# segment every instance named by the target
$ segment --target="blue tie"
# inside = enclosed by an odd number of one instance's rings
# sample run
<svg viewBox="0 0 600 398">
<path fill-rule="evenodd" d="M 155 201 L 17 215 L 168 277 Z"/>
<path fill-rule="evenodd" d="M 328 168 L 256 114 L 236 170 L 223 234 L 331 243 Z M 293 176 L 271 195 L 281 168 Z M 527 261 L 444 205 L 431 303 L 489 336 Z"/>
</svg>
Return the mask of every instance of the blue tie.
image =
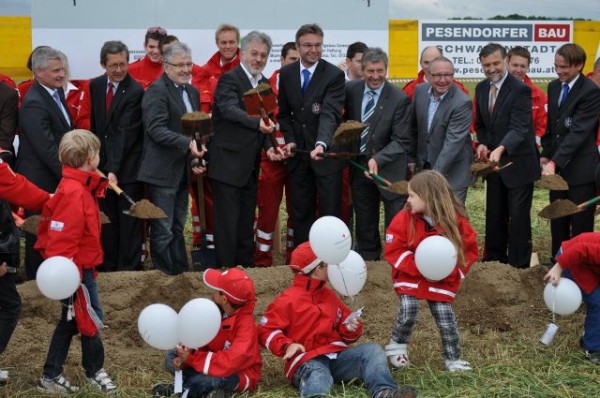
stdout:
<svg viewBox="0 0 600 398">
<path fill-rule="evenodd" d="M 569 91 L 569 87 L 568 83 L 564 83 L 563 82 L 561 95 L 559 103 L 559 107 L 566 101 Z"/>
<path fill-rule="evenodd" d="M 362 116 L 362 123 L 368 124 L 361 133 L 360 136 L 360 140 L 359 151 L 362 153 L 366 152 L 369 135 L 369 121 L 374 112 L 376 92 L 373 90 L 371 90 L 367 92 L 369 98 Z"/>
<path fill-rule="evenodd" d="M 310 76 L 311 74 L 309 70 L 308 69 L 304 69 L 302 70 L 303 80 L 302 89 L 302 93 L 305 94 L 308 88 L 308 87 L 310 80 Z"/>
</svg>

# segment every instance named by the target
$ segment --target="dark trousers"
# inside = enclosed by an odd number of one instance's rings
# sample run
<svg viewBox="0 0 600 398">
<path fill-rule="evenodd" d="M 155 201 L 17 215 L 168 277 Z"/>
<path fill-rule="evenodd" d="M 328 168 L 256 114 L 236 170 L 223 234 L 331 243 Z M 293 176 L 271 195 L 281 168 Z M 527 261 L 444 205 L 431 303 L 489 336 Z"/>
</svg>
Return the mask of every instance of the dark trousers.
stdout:
<svg viewBox="0 0 600 398">
<path fill-rule="evenodd" d="M 308 156 L 303 156 L 294 169 L 290 171 L 290 183 L 293 194 L 291 198 L 292 211 L 294 216 L 294 243 L 296 247 L 302 243 L 308 241 L 310 228 L 316 219 L 317 211 L 317 207 L 319 217 L 330 215 L 340 218 L 342 183 L 342 170 L 328 175 L 317 175 L 312 168 Z M 324 161 L 336 161 L 334 160 L 321 160 Z"/>
<path fill-rule="evenodd" d="M 189 194 L 185 175 L 176 187 L 172 188 L 148 184 L 148 190 L 149 200 L 165 212 L 167 218 L 150 220 L 150 251 L 153 265 L 157 269 L 169 275 L 177 275 L 188 270 L 189 266 L 187 256 L 184 237 L 184 229 L 188 211 Z"/>
<path fill-rule="evenodd" d="M 25 254 L 24 259 L 26 275 L 26 280 L 35 280 L 37 271 L 44 259 L 42 257 L 33 247 L 37 241 L 37 236 L 29 233 L 25 232 Z M 24 216 L 29 217 L 33 215 L 38 215 L 41 213 L 37 213 L 26 211 Z"/>
<path fill-rule="evenodd" d="M 105 198 L 101 199 L 99 204 L 101 210 L 110 218 L 110 223 L 102 225 L 102 231 L 101 238 L 104 255 L 103 269 L 106 271 L 124 271 L 141 270 L 142 220 L 125 214 L 122 212 L 130 209 L 131 204 L 122 196 L 117 195 L 114 191 L 108 190 Z M 123 184 L 120 186 L 135 202 L 142 198 L 143 190 L 143 186 L 140 182 L 139 183 Z"/>
<path fill-rule="evenodd" d="M 15 274 L 11 273 L 8 273 L 1 277 L 0 278 L 0 354 L 6 349 L 12 334 L 17 324 L 21 309 L 21 299 L 15 284 Z"/>
<path fill-rule="evenodd" d="M 591 206 L 590 208 L 570 216 L 559 218 L 551 221 L 552 249 L 551 255 L 554 258 L 563 241 L 568 240 L 584 232 L 593 232 L 594 226 L 594 216 L 596 206 Z M 560 199 L 568 199 L 576 204 L 580 204 L 592 198 L 596 195 L 596 188 L 593 182 L 592 183 L 573 186 L 569 186 L 569 191 L 550 191 L 550 202 Z"/>
<path fill-rule="evenodd" d="M 351 183 L 351 188 L 355 218 L 355 231 L 356 251 L 367 261 L 374 261 L 379 259 L 381 251 L 380 218 L 380 200 L 384 205 L 385 229 L 389 225 L 394 216 L 401 210 L 404 205 L 406 200 L 406 196 L 398 196 L 391 200 L 385 199 L 381 194 L 375 182 L 369 179 L 361 172 L 357 172 L 353 177 Z"/>
<path fill-rule="evenodd" d="M 257 197 L 257 175 L 253 172 L 249 179 L 241 188 L 213 179 L 209 179 L 213 191 L 215 224 L 214 233 L 217 266 L 229 268 L 238 265 L 253 265 L 254 247 L 254 220 Z"/>
<path fill-rule="evenodd" d="M 533 192 L 533 182 L 514 188 L 510 188 L 505 185 L 498 173 L 492 173 L 487 177 L 486 214 L 484 261 L 497 261 L 509 264 L 518 268 L 524 268 L 529 267 L 532 249 L 531 217 L 530 216 Z"/>
</svg>

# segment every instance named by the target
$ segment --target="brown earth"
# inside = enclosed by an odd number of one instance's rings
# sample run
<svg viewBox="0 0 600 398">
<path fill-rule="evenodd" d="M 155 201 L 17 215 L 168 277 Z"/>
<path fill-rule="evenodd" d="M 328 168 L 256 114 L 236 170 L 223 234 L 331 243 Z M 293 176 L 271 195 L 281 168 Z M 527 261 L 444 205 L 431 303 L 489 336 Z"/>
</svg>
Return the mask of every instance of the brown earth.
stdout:
<svg viewBox="0 0 600 398">
<path fill-rule="evenodd" d="M 190 299 L 200 296 L 208 297 L 210 292 L 202 283 L 200 273 L 187 273 L 171 278 L 157 271 L 99 274 L 98 284 L 106 323 L 109 327 L 103 334 L 106 356 L 106 366 L 121 386 L 139 387 L 150 386 L 153 380 L 167 377 L 162 367 L 164 353 L 145 345 L 137 330 L 137 318 L 142 309 L 151 303 L 166 303 L 177 311 Z M 460 326 L 463 340 L 473 339 L 488 340 L 493 344 L 522 336 L 539 337 L 551 319 L 542 298 L 544 267 L 539 266 L 521 271 L 500 263 L 476 263 L 464 282 L 453 305 Z M 24 385 L 33 386 L 36 377 L 40 375 L 53 328 L 60 312 L 59 303 L 43 297 L 33 281 L 18 286 L 24 303 L 19 323 L 7 350 L 0 358 L 2 366 L 10 369 L 13 376 L 23 381 Z M 352 309 L 365 306 L 363 315 L 366 325 L 362 341 L 374 341 L 384 345 L 389 339 L 391 328 L 397 312 L 397 297 L 391 289 L 390 266 L 383 262 L 368 263 L 368 282 L 358 297 L 344 299 Z M 264 269 L 252 269 L 246 270 L 254 280 L 258 303 L 256 313 L 258 318 L 272 299 L 289 285 L 292 275 L 287 265 Z M 441 357 L 441 349 L 438 332 L 425 303 L 422 303 L 420 317 L 411 341 L 411 359 L 415 364 L 433 356 Z M 266 353 L 261 389 L 276 384 L 285 384 L 282 374 L 280 360 Z M 75 338 L 65 367 L 67 375 L 76 381 L 81 379 L 79 342 Z M 475 362 L 477 358 L 466 358 Z"/>
</svg>

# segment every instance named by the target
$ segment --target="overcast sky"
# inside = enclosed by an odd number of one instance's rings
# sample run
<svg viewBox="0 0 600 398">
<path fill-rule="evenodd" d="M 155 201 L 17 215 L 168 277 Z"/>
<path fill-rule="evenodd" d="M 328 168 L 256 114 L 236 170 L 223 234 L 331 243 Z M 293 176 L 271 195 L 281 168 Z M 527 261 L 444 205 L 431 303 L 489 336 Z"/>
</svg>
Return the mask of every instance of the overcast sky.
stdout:
<svg viewBox="0 0 600 398">
<path fill-rule="evenodd" d="M 498 0 L 494 1 L 486 0 L 389 0 L 390 8 L 389 19 L 443 19 L 468 16 L 486 19 L 498 15 L 520 14 L 527 16 L 566 17 L 583 18 L 595 20 L 600 20 L 600 0 Z M 29 0 L 0 0 L 0 15 L 29 15 Z M 369 0 L 375 2 L 381 0 Z"/>
</svg>

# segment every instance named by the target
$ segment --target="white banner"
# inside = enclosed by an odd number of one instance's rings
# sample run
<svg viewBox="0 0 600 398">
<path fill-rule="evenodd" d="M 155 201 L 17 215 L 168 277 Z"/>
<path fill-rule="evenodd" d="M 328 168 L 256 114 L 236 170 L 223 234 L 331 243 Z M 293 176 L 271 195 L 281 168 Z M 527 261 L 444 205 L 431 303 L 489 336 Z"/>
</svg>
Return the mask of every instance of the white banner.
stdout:
<svg viewBox="0 0 600 398">
<path fill-rule="evenodd" d="M 561 45 L 572 42 L 573 32 L 573 23 L 568 21 L 467 21 L 463 20 L 451 21 L 439 20 L 441 21 L 419 21 L 419 51 L 428 46 L 437 46 L 443 50 L 445 56 L 454 62 L 456 78 L 480 78 L 484 76 L 480 65 L 478 56 L 479 52 L 487 43 L 494 42 L 504 45 L 508 50 L 515 46 L 523 46 L 529 50 L 532 58 L 528 75 L 535 78 L 556 78 L 554 67 L 554 56 L 556 51 Z"/>
</svg>

